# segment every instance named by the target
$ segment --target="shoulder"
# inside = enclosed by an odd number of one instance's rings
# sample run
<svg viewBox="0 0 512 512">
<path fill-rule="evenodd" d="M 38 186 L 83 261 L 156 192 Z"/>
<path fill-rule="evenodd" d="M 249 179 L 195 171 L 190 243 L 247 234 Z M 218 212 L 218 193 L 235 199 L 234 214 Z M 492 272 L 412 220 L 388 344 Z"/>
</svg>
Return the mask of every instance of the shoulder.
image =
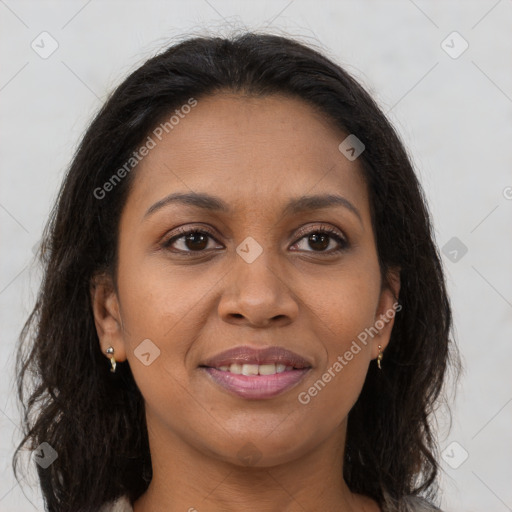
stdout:
<svg viewBox="0 0 512 512">
<path fill-rule="evenodd" d="M 133 512 L 133 508 L 131 503 L 127 496 L 120 496 L 117 500 L 107 503 L 103 505 L 99 512 Z"/>
</svg>

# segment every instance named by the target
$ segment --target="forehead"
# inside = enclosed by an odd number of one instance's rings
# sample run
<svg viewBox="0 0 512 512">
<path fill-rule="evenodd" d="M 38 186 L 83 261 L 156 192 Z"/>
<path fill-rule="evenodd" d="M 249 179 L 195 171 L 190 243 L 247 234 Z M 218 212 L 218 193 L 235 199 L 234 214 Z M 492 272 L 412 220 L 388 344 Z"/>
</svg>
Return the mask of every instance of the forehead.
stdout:
<svg viewBox="0 0 512 512">
<path fill-rule="evenodd" d="M 136 167 L 133 185 L 129 201 L 139 209 L 146 209 L 166 195 L 175 192 L 208 192 L 222 197 L 234 210 L 278 206 L 291 197 L 339 192 L 363 210 L 368 210 L 366 184 L 358 161 L 349 161 L 337 148 L 347 135 L 328 119 L 302 100 L 281 95 L 258 97 L 226 93 L 220 93 L 197 101 L 197 105 L 181 116 L 168 132 L 161 130 L 160 140 L 151 132 L 155 145 Z"/>
</svg>

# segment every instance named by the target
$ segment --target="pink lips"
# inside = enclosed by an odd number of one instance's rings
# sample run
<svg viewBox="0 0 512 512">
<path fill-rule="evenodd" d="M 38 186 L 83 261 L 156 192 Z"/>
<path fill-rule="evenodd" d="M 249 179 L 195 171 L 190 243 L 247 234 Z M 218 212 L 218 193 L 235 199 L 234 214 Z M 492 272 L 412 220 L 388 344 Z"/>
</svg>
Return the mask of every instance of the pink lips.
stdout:
<svg viewBox="0 0 512 512">
<path fill-rule="evenodd" d="M 214 381 L 225 389 L 243 398 L 250 399 L 264 399 L 273 397 L 289 389 L 294 386 L 304 378 L 305 374 L 309 372 L 309 369 L 294 370 L 286 371 L 272 375 L 252 375 L 250 376 L 235 374 L 213 368 L 205 368 L 205 371 L 211 376 Z"/>
<path fill-rule="evenodd" d="M 207 360 L 200 365 L 216 384 L 231 393 L 246 399 L 264 399 L 271 398 L 288 390 L 300 382 L 310 370 L 312 365 L 305 359 L 292 351 L 279 347 L 271 347 L 263 349 L 255 349 L 245 346 L 240 346 L 221 353 Z M 247 364 L 259 365 L 268 364 L 282 364 L 293 369 L 270 375 L 242 375 L 220 370 L 220 366 L 229 366 L 234 363 L 242 365 Z"/>
</svg>

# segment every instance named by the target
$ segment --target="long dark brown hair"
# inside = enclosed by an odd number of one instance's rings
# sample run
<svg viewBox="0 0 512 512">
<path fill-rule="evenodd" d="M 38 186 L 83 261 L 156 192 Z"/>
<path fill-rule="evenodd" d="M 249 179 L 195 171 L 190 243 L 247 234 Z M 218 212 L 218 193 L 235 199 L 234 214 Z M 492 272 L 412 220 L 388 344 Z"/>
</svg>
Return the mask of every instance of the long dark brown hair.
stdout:
<svg viewBox="0 0 512 512">
<path fill-rule="evenodd" d="M 46 441 L 59 455 L 47 469 L 36 465 L 46 509 L 51 512 L 96 512 L 103 504 L 125 494 L 133 501 L 146 491 L 152 472 L 143 400 L 127 362 L 119 363 L 115 375 L 109 371 L 108 361 L 101 352 L 92 312 L 90 293 L 91 276 L 100 271 L 108 272 L 115 281 L 120 215 L 136 171 L 136 165 L 103 199 L 94 194 L 124 165 L 157 125 L 192 97 L 197 100 L 224 90 L 262 96 L 278 93 L 297 97 L 312 106 L 348 134 L 355 134 L 366 147 L 360 158 L 369 193 L 371 213 L 382 277 L 390 267 L 401 267 L 400 311 L 396 316 L 382 372 L 371 365 L 361 394 L 349 414 L 343 476 L 351 490 L 371 497 L 384 507 L 387 497 L 399 503 L 411 495 L 422 495 L 434 502 L 437 498 L 438 455 L 435 432 L 431 425 L 432 413 L 442 394 L 450 366 L 457 375 L 461 362 L 452 338 L 452 316 L 440 255 L 434 241 L 432 226 L 424 194 L 405 149 L 394 129 L 369 94 L 354 78 L 316 49 L 287 37 L 247 32 L 230 37 L 193 37 L 179 42 L 144 63 L 118 86 L 92 121 L 75 154 L 44 231 L 39 254 L 44 273 L 36 304 L 21 332 L 16 362 L 18 399 L 23 406 L 24 437 L 13 456 L 15 478 L 21 448 L 34 449 Z"/>
</svg>

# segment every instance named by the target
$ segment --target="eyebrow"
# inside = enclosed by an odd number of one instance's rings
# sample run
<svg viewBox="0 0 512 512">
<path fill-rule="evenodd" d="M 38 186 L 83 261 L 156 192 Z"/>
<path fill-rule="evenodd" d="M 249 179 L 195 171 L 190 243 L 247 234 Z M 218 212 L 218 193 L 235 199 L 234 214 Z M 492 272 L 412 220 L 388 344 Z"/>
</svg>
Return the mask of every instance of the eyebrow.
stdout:
<svg viewBox="0 0 512 512">
<path fill-rule="evenodd" d="M 167 196 L 153 204 L 145 213 L 142 220 L 144 220 L 151 215 L 162 208 L 171 204 L 181 204 L 194 207 L 205 210 L 215 212 L 231 213 L 231 208 L 225 201 L 218 197 L 203 193 L 189 192 L 191 193 L 174 193 Z M 285 206 L 283 210 L 283 215 L 289 215 L 296 214 L 308 211 L 313 211 L 333 207 L 344 207 L 353 213 L 359 220 L 362 225 L 362 218 L 360 213 L 356 207 L 347 199 L 339 195 L 333 194 L 302 196 L 296 198 L 292 198 Z"/>
</svg>

